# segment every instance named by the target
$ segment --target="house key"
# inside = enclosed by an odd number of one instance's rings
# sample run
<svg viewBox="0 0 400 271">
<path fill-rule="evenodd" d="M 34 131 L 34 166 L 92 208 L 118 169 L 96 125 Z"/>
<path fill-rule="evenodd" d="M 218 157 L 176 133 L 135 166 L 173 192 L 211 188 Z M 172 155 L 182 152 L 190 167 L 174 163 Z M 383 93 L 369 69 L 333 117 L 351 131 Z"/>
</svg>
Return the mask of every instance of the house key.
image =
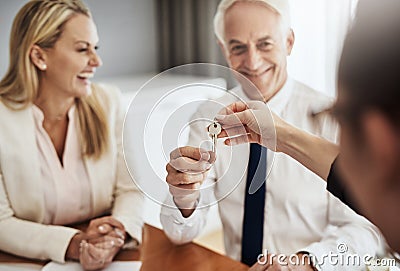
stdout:
<svg viewBox="0 0 400 271">
<path fill-rule="evenodd" d="M 212 150 L 215 154 L 216 152 L 217 136 L 220 134 L 222 129 L 220 123 L 219 123 L 215 121 L 209 126 L 208 125 L 208 130 L 209 134 L 212 139 Z"/>
</svg>

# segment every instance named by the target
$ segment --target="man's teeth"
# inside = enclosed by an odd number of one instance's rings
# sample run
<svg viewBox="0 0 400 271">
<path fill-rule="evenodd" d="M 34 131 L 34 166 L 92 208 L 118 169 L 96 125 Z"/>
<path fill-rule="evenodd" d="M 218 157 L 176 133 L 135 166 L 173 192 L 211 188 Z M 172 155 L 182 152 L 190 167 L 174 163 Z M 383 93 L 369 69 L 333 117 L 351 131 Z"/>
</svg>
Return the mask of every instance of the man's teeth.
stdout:
<svg viewBox="0 0 400 271">
<path fill-rule="evenodd" d="M 92 78 L 94 75 L 93 73 L 85 72 L 86 73 L 82 73 L 78 74 L 78 77 L 86 79 Z"/>
</svg>

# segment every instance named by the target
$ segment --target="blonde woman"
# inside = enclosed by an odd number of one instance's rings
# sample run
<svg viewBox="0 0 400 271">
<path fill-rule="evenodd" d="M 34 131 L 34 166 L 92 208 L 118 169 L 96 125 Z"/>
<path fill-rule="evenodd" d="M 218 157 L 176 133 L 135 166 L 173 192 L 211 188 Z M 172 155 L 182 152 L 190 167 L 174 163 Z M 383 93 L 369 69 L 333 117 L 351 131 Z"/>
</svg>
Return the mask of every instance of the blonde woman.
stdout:
<svg viewBox="0 0 400 271">
<path fill-rule="evenodd" d="M 0 84 L 0 250 L 24 257 L 62 262 L 66 260 L 79 260 L 86 270 L 104 268 L 123 246 L 137 244 L 141 241 L 142 211 L 142 196 L 130 177 L 122 157 L 121 137 L 123 113 L 119 104 L 119 95 L 116 90 L 93 84 L 89 81 L 102 62 L 96 51 L 99 40 L 95 24 L 87 7 L 79 0 L 32 0 L 23 6 L 14 19 L 10 41 L 10 61 L 8 70 Z M 91 220 L 85 232 L 65 226 Z"/>
</svg>

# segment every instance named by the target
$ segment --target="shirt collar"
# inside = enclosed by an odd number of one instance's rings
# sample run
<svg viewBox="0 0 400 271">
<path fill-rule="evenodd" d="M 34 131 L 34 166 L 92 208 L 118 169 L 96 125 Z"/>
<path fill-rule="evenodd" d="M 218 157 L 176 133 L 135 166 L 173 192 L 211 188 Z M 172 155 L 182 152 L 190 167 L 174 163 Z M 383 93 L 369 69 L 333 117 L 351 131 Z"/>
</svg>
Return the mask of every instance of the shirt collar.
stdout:
<svg viewBox="0 0 400 271">
<path fill-rule="evenodd" d="M 33 104 L 32 108 L 33 114 L 35 121 L 39 124 L 43 124 L 44 119 L 44 115 L 42 110 L 34 104 Z M 67 116 L 68 114 L 68 118 L 70 121 L 74 119 L 73 118 L 75 110 L 75 102 L 68 111 Z"/>
<path fill-rule="evenodd" d="M 38 107 L 34 104 L 33 103 L 32 109 L 33 115 L 36 123 L 42 124 L 44 119 L 44 115 L 40 108 Z"/>
<path fill-rule="evenodd" d="M 293 91 L 294 81 L 289 77 L 288 77 L 284 85 L 267 103 L 271 110 L 275 112 L 276 114 L 281 115 L 281 114 L 283 110 L 286 106 L 289 101 Z"/>
</svg>

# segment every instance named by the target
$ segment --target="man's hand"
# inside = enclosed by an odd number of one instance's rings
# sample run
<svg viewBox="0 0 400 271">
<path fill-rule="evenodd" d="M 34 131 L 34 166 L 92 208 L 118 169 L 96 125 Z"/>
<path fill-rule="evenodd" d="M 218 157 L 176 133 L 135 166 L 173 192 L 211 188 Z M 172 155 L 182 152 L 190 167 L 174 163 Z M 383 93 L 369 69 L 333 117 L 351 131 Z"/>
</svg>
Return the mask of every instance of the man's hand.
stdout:
<svg viewBox="0 0 400 271">
<path fill-rule="evenodd" d="M 270 111 L 268 107 L 261 101 L 251 101 L 247 103 L 239 102 L 231 104 L 219 112 L 215 119 L 222 125 L 223 131 L 219 134 L 218 138 L 229 137 L 225 140 L 225 144 L 230 145 L 235 145 L 249 142 L 253 143 L 257 143 L 264 146 L 273 151 L 277 151 L 276 144 L 276 130 L 283 122 L 280 118 Z"/>
<path fill-rule="evenodd" d="M 186 146 L 173 150 L 170 155 L 170 162 L 166 165 L 167 175 L 166 180 L 169 185 L 169 190 L 173 197 L 175 203 L 181 211 L 183 216 L 187 217 L 191 215 L 193 212 L 200 193 L 199 189 L 206 177 L 207 173 L 215 159 L 214 153 L 198 148 Z"/>
</svg>

